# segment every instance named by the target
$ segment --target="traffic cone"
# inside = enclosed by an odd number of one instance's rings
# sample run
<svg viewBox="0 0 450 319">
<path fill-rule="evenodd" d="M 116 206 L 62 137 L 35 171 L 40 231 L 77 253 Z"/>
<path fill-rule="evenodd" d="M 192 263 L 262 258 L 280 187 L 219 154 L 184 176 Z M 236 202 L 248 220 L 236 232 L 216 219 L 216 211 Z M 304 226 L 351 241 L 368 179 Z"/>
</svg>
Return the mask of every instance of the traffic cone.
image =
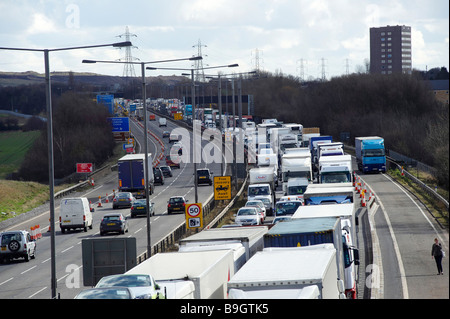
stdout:
<svg viewBox="0 0 450 319">
<path fill-rule="evenodd" d="M 361 205 L 362 207 L 366 207 L 365 195 L 365 191 L 363 189 L 362 194 L 361 201 Z"/>
<path fill-rule="evenodd" d="M 35 240 L 36 239 L 35 232 L 35 226 L 31 226 L 30 229 L 31 236 L 31 240 Z"/>
<path fill-rule="evenodd" d="M 39 224 L 35 226 L 36 228 L 36 239 L 40 239 L 42 238 L 42 234 L 40 229 L 40 225 Z"/>
<path fill-rule="evenodd" d="M 51 230 L 51 219 L 49 219 L 50 224 L 49 225 L 47 232 L 50 232 Z"/>
<path fill-rule="evenodd" d="M 102 207 L 101 200 L 101 196 L 99 196 L 98 206 L 96 207 Z"/>
<path fill-rule="evenodd" d="M 109 203 L 108 195 L 106 192 L 106 198 L 105 203 Z"/>
</svg>

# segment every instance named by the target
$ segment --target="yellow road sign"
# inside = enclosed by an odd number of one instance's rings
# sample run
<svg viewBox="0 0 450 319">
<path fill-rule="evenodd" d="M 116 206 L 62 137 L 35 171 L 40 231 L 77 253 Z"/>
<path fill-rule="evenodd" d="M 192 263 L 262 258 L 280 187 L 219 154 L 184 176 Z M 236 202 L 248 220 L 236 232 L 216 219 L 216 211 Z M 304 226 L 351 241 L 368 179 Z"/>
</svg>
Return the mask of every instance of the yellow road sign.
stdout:
<svg viewBox="0 0 450 319">
<path fill-rule="evenodd" d="M 227 200 L 231 199 L 231 176 L 214 176 L 214 199 L 217 200 Z"/>
</svg>

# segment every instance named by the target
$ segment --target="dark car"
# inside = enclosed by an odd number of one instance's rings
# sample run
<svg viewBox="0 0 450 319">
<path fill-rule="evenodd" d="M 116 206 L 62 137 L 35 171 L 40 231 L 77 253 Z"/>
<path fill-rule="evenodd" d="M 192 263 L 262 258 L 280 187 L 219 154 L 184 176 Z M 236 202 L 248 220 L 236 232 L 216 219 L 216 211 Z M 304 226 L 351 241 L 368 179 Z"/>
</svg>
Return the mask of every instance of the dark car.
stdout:
<svg viewBox="0 0 450 319">
<path fill-rule="evenodd" d="M 168 214 L 172 213 L 173 212 L 185 212 L 185 206 L 188 201 L 182 196 L 173 196 L 175 197 L 171 197 L 168 202 L 167 209 Z"/>
<path fill-rule="evenodd" d="M 171 155 L 169 154 L 165 156 L 165 161 L 167 165 L 171 167 L 175 167 L 180 168 L 180 156 L 176 154 L 174 156 L 173 154 Z"/>
<path fill-rule="evenodd" d="M 138 215 L 147 215 L 146 203 L 146 199 L 139 199 L 134 202 L 131 208 L 131 217 L 133 218 L 137 216 Z M 153 203 L 149 202 L 149 206 L 150 216 L 154 216 L 155 215 L 154 210 Z"/>
<path fill-rule="evenodd" d="M 204 168 L 202 169 L 197 169 L 196 176 L 198 185 L 203 184 L 207 184 L 212 185 L 212 174 L 208 168 Z"/>
<path fill-rule="evenodd" d="M 168 131 L 163 131 L 162 136 L 163 138 L 168 137 L 170 137 L 170 132 Z"/>
<path fill-rule="evenodd" d="M 124 216 L 120 213 L 113 213 L 109 214 L 105 214 L 100 224 L 100 235 L 104 235 L 111 232 L 115 233 L 117 232 L 121 234 L 123 234 L 128 231 L 128 225 L 127 221 Z"/>
<path fill-rule="evenodd" d="M 131 192 L 120 192 L 116 194 L 113 199 L 113 209 L 120 208 L 130 208 L 135 200 L 135 198 Z"/>
<path fill-rule="evenodd" d="M 160 168 L 158 167 L 154 167 L 153 170 L 154 177 L 154 181 L 155 185 L 157 183 L 161 185 L 164 185 L 164 176 Z"/>
<path fill-rule="evenodd" d="M 160 166 L 160 168 L 164 176 L 171 177 L 173 176 L 172 171 L 170 167 L 171 166 Z"/>
</svg>

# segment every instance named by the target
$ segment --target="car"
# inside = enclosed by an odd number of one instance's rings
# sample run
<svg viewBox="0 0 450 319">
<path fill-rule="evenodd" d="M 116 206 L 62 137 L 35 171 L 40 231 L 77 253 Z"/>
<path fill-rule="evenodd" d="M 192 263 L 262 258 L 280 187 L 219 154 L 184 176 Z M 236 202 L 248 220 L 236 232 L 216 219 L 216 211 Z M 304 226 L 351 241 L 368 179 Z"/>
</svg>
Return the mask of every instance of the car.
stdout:
<svg viewBox="0 0 450 319">
<path fill-rule="evenodd" d="M 103 288 L 126 287 L 132 291 L 136 299 L 164 299 L 163 295 L 159 292 L 160 288 L 155 282 L 151 275 L 145 274 L 120 274 L 114 275 L 106 276 L 100 279 L 95 288 Z"/>
<path fill-rule="evenodd" d="M 160 166 L 160 168 L 164 176 L 171 177 L 173 176 L 172 171 L 170 167 L 171 166 Z"/>
<path fill-rule="evenodd" d="M 261 216 L 256 208 L 257 207 L 241 207 L 235 215 L 235 223 L 240 225 L 243 226 L 256 225 L 260 225 L 262 224 L 262 220 Z"/>
<path fill-rule="evenodd" d="M 278 216 L 280 217 L 275 217 L 272 222 L 273 226 L 274 225 L 280 222 L 288 221 L 293 217 L 289 216 Z"/>
<path fill-rule="evenodd" d="M 173 155 L 166 155 L 165 158 L 166 164 L 171 167 L 175 167 L 180 168 L 180 163 L 181 159 L 180 156 L 176 154 L 171 154 Z"/>
<path fill-rule="evenodd" d="M 264 196 L 256 196 L 255 195 L 254 200 L 258 200 L 262 201 L 265 207 L 266 211 L 266 216 L 269 211 L 270 211 L 272 215 L 272 206 L 271 208 L 272 203 L 269 198 L 268 198 Z"/>
<path fill-rule="evenodd" d="M 24 260 L 28 262 L 30 259 L 34 259 L 36 256 L 36 244 L 35 240 L 31 239 L 31 236 L 29 232 L 24 230 L 19 230 L 15 231 L 7 231 L 0 234 L 0 263 L 3 263 L 3 261 L 10 261 L 16 258 L 24 258 Z"/>
<path fill-rule="evenodd" d="M 135 295 L 131 289 L 126 287 L 104 287 L 100 288 L 92 288 L 86 289 L 82 291 L 75 296 L 75 299 L 135 299 Z"/>
<path fill-rule="evenodd" d="M 120 208 L 131 208 L 131 207 L 133 203 L 136 199 L 135 198 L 131 192 L 120 192 L 116 194 L 115 195 L 113 199 L 113 209 Z"/>
<path fill-rule="evenodd" d="M 133 218 L 139 215 L 147 215 L 146 199 L 139 199 L 134 201 L 131 207 L 131 218 Z M 150 216 L 154 216 L 155 215 L 154 208 L 154 203 L 150 202 L 149 202 L 149 208 Z"/>
<path fill-rule="evenodd" d="M 293 215 L 296 211 L 298 207 L 303 205 L 303 202 L 295 199 L 296 200 L 284 201 L 278 201 L 275 205 L 275 215 L 276 217 L 281 216 Z"/>
<path fill-rule="evenodd" d="M 251 201 L 247 201 L 245 205 L 247 207 L 257 207 L 258 211 L 262 217 L 263 221 L 265 219 L 266 215 L 266 209 L 264 203 L 260 200 L 249 200 Z"/>
<path fill-rule="evenodd" d="M 163 138 L 170 137 L 170 132 L 168 131 L 163 131 L 162 136 Z"/>
<path fill-rule="evenodd" d="M 102 236 L 108 233 L 114 233 L 119 232 L 117 233 L 123 234 L 128 231 L 128 224 L 126 218 L 120 213 L 111 213 L 109 214 L 105 214 L 100 224 L 100 235 Z"/>
<path fill-rule="evenodd" d="M 185 212 L 185 207 L 188 200 L 187 200 L 182 196 L 174 196 L 170 198 L 168 202 L 167 209 L 168 214 L 178 211 L 179 212 Z"/>
<path fill-rule="evenodd" d="M 204 184 L 212 185 L 213 181 L 212 180 L 212 174 L 208 168 L 203 168 L 201 169 L 197 169 L 196 174 L 197 181 L 197 185 Z"/>
<path fill-rule="evenodd" d="M 164 185 L 164 176 L 160 168 L 158 167 L 153 167 L 154 181 L 155 185 L 157 183 L 161 185 Z"/>
</svg>

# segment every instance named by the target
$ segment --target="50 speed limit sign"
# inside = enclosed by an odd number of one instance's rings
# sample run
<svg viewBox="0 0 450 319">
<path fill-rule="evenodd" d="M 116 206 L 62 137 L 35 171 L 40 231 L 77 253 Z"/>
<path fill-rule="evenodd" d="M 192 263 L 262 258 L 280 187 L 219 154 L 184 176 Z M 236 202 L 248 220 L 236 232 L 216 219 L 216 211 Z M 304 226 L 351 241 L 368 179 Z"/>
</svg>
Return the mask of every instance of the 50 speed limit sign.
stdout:
<svg viewBox="0 0 450 319">
<path fill-rule="evenodd" d="M 199 228 L 203 227 L 203 223 L 202 204 L 200 203 L 194 203 L 186 206 L 186 225 L 188 229 L 193 228 Z"/>
</svg>

